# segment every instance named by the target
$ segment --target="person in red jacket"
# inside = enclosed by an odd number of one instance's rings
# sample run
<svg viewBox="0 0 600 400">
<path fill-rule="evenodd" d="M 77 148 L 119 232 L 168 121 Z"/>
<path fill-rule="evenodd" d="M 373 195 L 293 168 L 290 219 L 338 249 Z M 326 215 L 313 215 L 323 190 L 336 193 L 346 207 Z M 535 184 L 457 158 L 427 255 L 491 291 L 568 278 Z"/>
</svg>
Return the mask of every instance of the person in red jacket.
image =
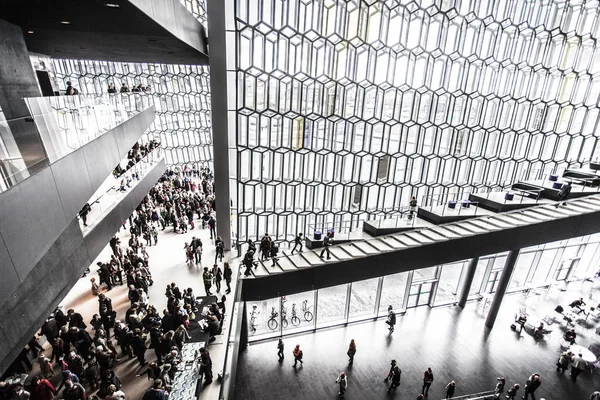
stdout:
<svg viewBox="0 0 600 400">
<path fill-rule="evenodd" d="M 32 381 L 31 400 L 53 400 L 57 392 L 53 385 L 46 379 L 43 379 L 39 376 L 35 376 Z"/>
</svg>

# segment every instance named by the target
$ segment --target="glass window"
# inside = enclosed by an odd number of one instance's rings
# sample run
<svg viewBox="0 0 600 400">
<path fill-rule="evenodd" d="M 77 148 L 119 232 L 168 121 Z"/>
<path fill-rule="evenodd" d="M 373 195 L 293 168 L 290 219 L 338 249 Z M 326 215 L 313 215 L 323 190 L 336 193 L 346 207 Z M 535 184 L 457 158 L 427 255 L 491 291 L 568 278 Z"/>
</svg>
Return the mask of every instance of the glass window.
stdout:
<svg viewBox="0 0 600 400">
<path fill-rule="evenodd" d="M 379 278 L 365 280 L 351 283 L 352 289 L 351 287 L 350 308 L 349 319 L 373 315 L 375 311 L 375 299 Z"/>
<path fill-rule="evenodd" d="M 346 284 L 318 290 L 317 321 L 317 325 L 320 327 L 345 322 L 346 318 L 345 313 L 347 301 L 347 291 L 348 285 Z"/>
<path fill-rule="evenodd" d="M 387 309 L 389 305 L 393 305 L 394 311 L 402 310 L 405 308 L 403 303 L 408 276 L 408 272 L 401 273 L 385 276 L 384 278 L 379 308 L 379 316 L 387 315 Z"/>
<path fill-rule="evenodd" d="M 413 282 L 435 279 L 437 271 L 437 266 L 433 267 L 432 267 L 420 269 L 414 271 Z"/>
<path fill-rule="evenodd" d="M 263 338 L 279 336 L 281 332 L 281 314 L 279 298 L 273 298 L 257 302 L 247 302 L 246 305 L 248 316 L 248 320 L 249 340 L 263 339 Z"/>
<path fill-rule="evenodd" d="M 550 280 L 549 274 L 556 257 L 558 250 L 557 248 L 550 250 L 545 250 L 542 252 L 542 256 L 535 272 L 532 282 L 534 284 L 540 284 L 546 282 Z"/>
<path fill-rule="evenodd" d="M 535 257 L 535 252 L 530 252 L 528 253 L 520 253 L 517 260 L 509 285 L 508 289 L 514 289 L 526 286 L 526 279 L 527 277 Z"/>
<path fill-rule="evenodd" d="M 456 301 L 459 282 L 465 261 L 459 263 L 447 264 L 441 267 L 442 268 L 437 290 L 435 300 L 435 305 L 451 303 Z"/>
<path fill-rule="evenodd" d="M 484 275 L 487 268 L 488 263 L 489 259 L 480 259 L 477 266 L 472 284 L 468 295 L 475 295 L 480 293 Z"/>
<path fill-rule="evenodd" d="M 588 243 L 585 247 L 579 260 L 576 266 L 576 268 L 572 276 L 574 280 L 575 279 L 581 280 L 595 272 L 594 269 L 596 266 L 593 260 L 598 258 L 598 249 L 599 243 L 595 242 L 596 243 Z"/>
<path fill-rule="evenodd" d="M 310 329 L 314 328 L 314 291 L 305 292 L 282 297 L 282 308 L 281 317 L 283 325 L 283 333 L 290 333 L 290 331 L 294 331 Z M 288 323 L 286 324 L 285 319 Z"/>
<path fill-rule="evenodd" d="M 430 304 L 431 296 L 434 282 L 424 282 L 411 285 L 408 301 L 407 308 L 410 308 L 418 306 L 426 305 Z"/>
</svg>

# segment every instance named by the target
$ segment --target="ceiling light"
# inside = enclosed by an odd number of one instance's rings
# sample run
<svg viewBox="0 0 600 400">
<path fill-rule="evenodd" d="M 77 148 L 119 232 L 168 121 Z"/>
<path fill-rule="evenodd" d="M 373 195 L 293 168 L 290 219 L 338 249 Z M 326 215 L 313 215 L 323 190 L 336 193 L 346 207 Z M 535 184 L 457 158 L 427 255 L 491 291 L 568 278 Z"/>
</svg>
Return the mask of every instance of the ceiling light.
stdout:
<svg viewBox="0 0 600 400">
<path fill-rule="evenodd" d="M 120 8 L 120 5 L 119 4 L 109 3 L 105 3 L 106 8 L 107 7 L 114 8 Z"/>
<path fill-rule="evenodd" d="M 26 32 L 29 34 L 33 34 L 35 32 L 31 30 L 30 30 Z"/>
<path fill-rule="evenodd" d="M 61 24 L 67 25 L 71 24 L 70 21 L 60 21 Z"/>
</svg>

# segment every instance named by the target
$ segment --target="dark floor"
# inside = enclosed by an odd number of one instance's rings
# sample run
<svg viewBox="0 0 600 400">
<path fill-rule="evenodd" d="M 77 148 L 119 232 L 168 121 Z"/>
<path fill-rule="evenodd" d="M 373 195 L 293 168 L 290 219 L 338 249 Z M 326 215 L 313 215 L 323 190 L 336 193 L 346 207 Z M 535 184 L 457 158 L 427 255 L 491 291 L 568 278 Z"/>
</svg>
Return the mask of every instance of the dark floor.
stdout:
<svg viewBox="0 0 600 400">
<path fill-rule="evenodd" d="M 236 384 L 236 400 L 275 399 L 317 399 L 336 398 L 338 391 L 335 381 L 341 370 L 348 374 L 347 399 L 372 399 L 393 397 L 403 399 L 415 399 L 421 390 L 423 373 L 428 366 L 433 369 L 435 379 L 429 394 L 429 399 L 443 399 L 445 386 L 451 379 L 457 382 L 456 396 L 492 390 L 499 376 L 506 377 L 507 387 L 517 382 L 522 386 L 517 398 L 522 397 L 525 380 L 533 371 L 541 374 L 542 384 L 536 393 L 536 399 L 555 400 L 587 400 L 594 390 L 600 390 L 600 373 L 583 372 L 574 383 L 567 374 L 556 373 L 555 364 L 560 351 L 559 341 L 566 327 L 555 323 L 550 327 L 554 332 L 544 341 L 537 341 L 524 331 L 521 337 L 509 328 L 517 309 L 525 305 L 532 321 L 551 315 L 556 304 L 567 304 L 582 292 L 589 299 L 592 284 L 573 283 L 567 293 L 554 290 L 546 294 L 525 296 L 521 294 L 506 296 L 494 328 L 488 334 L 484 328 L 484 316 L 479 303 L 469 303 L 464 310 L 454 307 L 410 309 L 406 315 L 399 318 L 395 333 L 389 335 L 383 320 L 362 323 L 285 338 L 285 362 L 277 363 L 276 340 L 252 345 L 240 356 Z M 403 373 L 401 385 L 396 394 L 386 394 L 387 386 L 383 381 L 393 357 L 398 361 Z M 577 325 L 578 343 L 586 347 L 600 338 L 594 332 L 595 319 Z M 304 366 L 294 370 L 292 351 L 295 344 L 300 344 L 304 354 Z M 350 339 L 355 339 L 357 347 L 354 365 L 349 367 L 346 352 Z M 587 303 L 597 303 L 600 290 L 593 290 L 594 300 Z"/>
</svg>

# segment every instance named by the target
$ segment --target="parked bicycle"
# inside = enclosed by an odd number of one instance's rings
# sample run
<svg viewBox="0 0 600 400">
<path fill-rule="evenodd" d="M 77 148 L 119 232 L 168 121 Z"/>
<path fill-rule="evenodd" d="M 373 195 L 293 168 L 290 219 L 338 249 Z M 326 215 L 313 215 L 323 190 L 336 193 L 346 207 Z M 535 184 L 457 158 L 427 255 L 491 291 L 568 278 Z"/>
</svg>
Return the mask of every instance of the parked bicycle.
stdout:
<svg viewBox="0 0 600 400">
<path fill-rule="evenodd" d="M 278 314 L 274 307 L 272 307 L 271 315 L 267 323 L 268 327 L 272 330 L 276 330 L 279 325 L 278 318 Z M 288 325 L 287 312 L 287 308 L 284 303 L 287 301 L 284 296 L 282 299 L 281 318 L 281 324 L 284 330 Z"/>
<path fill-rule="evenodd" d="M 277 329 L 278 325 L 277 319 L 278 315 L 278 313 L 275 309 L 275 307 L 272 307 L 270 318 L 268 321 L 268 327 L 272 330 L 273 330 Z"/>
<path fill-rule="evenodd" d="M 256 333 L 258 323 L 257 320 L 258 314 L 260 314 L 261 313 L 257 310 L 257 306 L 255 304 L 251 313 L 250 324 L 250 329 L 252 333 Z"/>
<path fill-rule="evenodd" d="M 311 307 L 307 305 L 308 300 L 304 300 L 302 304 L 302 310 L 304 314 L 304 319 L 308 322 L 312 321 L 313 319 L 313 315 L 311 311 L 310 310 Z"/>
</svg>

